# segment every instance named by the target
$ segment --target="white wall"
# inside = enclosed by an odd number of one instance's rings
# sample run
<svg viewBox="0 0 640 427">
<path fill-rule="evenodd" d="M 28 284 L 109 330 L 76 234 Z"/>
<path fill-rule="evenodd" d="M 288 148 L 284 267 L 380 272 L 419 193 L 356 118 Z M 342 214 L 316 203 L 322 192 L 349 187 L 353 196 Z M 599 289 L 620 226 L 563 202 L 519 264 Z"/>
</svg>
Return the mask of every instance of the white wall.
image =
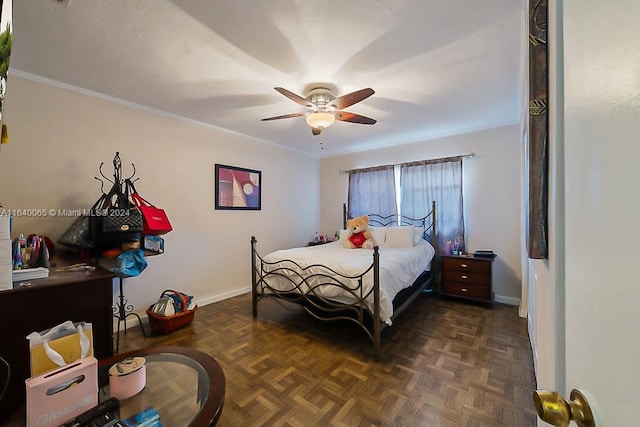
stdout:
<svg viewBox="0 0 640 427">
<path fill-rule="evenodd" d="M 387 148 L 323 158 L 320 162 L 320 228 L 323 233 L 332 233 L 341 226 L 342 204 L 347 201 L 348 176 L 338 171 L 356 168 L 459 155 L 475 152 L 476 157 L 463 160 L 463 175 L 467 250 L 490 249 L 499 254 L 494 263 L 494 290 L 497 301 L 518 305 L 521 293 L 520 234 L 521 161 L 520 146 L 520 124 L 513 125 Z"/>
<path fill-rule="evenodd" d="M 260 252 L 304 244 L 318 227 L 318 160 L 217 129 L 176 118 L 165 116 L 10 74 L 9 78 L 4 120 L 9 126 L 10 143 L 3 146 L 0 155 L 0 201 L 8 209 L 80 209 L 90 207 L 99 194 L 100 185 L 94 178 L 102 161 L 107 175 L 112 174 L 111 162 L 116 151 L 120 151 L 125 176 L 131 171 L 131 163 L 135 164 L 140 179 L 136 184 L 138 191 L 149 200 L 166 210 L 175 230 L 164 236 L 166 253 L 148 259 L 149 266 L 140 277 L 125 280 L 125 294 L 138 311 L 144 311 L 164 289 L 175 289 L 194 295 L 200 305 L 250 290 L 250 235 L 256 235 Z M 213 174 L 215 162 L 262 170 L 262 211 L 214 211 Z M 49 236 L 55 241 L 75 218 L 54 217 L 15 217 L 12 235 L 35 233 Z"/>
</svg>

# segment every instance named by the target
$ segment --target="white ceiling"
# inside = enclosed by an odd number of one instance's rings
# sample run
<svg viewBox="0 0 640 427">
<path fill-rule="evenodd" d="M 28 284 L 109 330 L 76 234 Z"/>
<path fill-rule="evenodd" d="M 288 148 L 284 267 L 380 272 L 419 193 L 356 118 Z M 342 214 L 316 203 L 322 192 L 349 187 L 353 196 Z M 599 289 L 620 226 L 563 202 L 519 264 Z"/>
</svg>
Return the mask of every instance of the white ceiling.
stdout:
<svg viewBox="0 0 640 427">
<path fill-rule="evenodd" d="M 521 114 L 523 63 L 523 22 L 524 0 L 101 0 L 17 0 L 13 6 L 14 39 L 10 73 L 45 78 L 221 128 L 320 157 L 436 137 L 517 122 Z M 331 83 L 341 95 L 370 86 L 377 93 L 345 110 L 379 120 L 375 126 L 337 122 L 320 136 L 313 136 L 303 117 L 264 122 L 259 119 L 306 110 L 272 89 L 278 85 L 304 97 L 306 87 L 317 82 Z"/>
</svg>

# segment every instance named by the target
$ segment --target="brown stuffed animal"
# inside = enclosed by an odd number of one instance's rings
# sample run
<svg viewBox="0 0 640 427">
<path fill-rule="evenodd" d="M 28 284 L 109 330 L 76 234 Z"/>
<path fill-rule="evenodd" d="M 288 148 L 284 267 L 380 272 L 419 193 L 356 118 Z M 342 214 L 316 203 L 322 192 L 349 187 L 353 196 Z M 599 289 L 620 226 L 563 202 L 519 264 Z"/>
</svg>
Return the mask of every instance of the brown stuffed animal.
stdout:
<svg viewBox="0 0 640 427">
<path fill-rule="evenodd" d="M 372 249 L 376 244 L 370 231 L 367 230 L 369 222 L 369 217 L 367 215 L 355 218 L 347 220 L 347 228 L 350 233 L 348 237 L 343 242 L 343 246 L 346 248 L 357 248 Z"/>
</svg>

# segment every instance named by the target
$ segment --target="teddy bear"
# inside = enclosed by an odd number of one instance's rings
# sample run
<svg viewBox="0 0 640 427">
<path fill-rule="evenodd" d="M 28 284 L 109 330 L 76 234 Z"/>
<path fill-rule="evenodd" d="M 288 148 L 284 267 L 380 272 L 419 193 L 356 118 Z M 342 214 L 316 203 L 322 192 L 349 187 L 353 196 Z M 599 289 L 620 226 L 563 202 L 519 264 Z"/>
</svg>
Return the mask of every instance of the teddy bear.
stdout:
<svg viewBox="0 0 640 427">
<path fill-rule="evenodd" d="M 376 245 L 371 232 L 367 229 L 369 222 L 369 217 L 366 215 L 347 220 L 347 229 L 350 233 L 343 242 L 343 246 L 346 248 L 357 248 L 372 249 Z"/>
</svg>

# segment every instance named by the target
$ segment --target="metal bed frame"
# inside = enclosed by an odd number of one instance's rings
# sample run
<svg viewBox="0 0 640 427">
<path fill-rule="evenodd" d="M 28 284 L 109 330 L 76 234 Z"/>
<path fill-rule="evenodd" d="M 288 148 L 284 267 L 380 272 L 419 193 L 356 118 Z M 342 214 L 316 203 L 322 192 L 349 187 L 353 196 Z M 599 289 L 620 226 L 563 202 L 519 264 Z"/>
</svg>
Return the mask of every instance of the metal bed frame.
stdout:
<svg viewBox="0 0 640 427">
<path fill-rule="evenodd" d="M 257 239 L 252 235 L 251 240 L 252 290 L 252 317 L 257 318 L 257 304 L 263 298 L 274 298 L 277 302 L 286 301 L 296 303 L 315 318 L 321 321 L 333 321 L 344 320 L 356 323 L 373 342 L 376 360 L 381 360 L 381 333 L 388 325 L 380 320 L 380 303 L 379 246 L 374 247 L 371 264 L 361 274 L 354 276 L 344 275 L 326 266 L 318 264 L 302 267 L 293 260 L 280 260 L 276 262 L 265 261 L 256 251 Z M 412 218 L 395 215 L 384 216 L 376 214 L 369 214 L 370 225 L 386 227 L 400 225 L 411 225 L 423 227 L 425 231 L 423 236 L 436 250 L 430 270 L 422 273 L 409 288 L 404 289 L 393 299 L 393 320 L 403 311 L 424 291 L 436 291 L 438 274 L 436 226 L 436 204 L 434 200 L 430 212 L 421 218 Z M 318 290 L 326 285 L 339 287 L 349 294 L 353 302 L 339 302 L 322 296 Z M 268 284 L 271 277 L 283 278 L 292 283 L 292 289 L 285 291 L 278 290 Z M 362 285 L 364 276 L 373 273 L 373 287 L 365 293 Z M 373 314 L 368 311 L 366 301 L 373 293 Z M 346 229 L 347 211 L 346 204 L 343 208 L 344 225 Z"/>
</svg>

